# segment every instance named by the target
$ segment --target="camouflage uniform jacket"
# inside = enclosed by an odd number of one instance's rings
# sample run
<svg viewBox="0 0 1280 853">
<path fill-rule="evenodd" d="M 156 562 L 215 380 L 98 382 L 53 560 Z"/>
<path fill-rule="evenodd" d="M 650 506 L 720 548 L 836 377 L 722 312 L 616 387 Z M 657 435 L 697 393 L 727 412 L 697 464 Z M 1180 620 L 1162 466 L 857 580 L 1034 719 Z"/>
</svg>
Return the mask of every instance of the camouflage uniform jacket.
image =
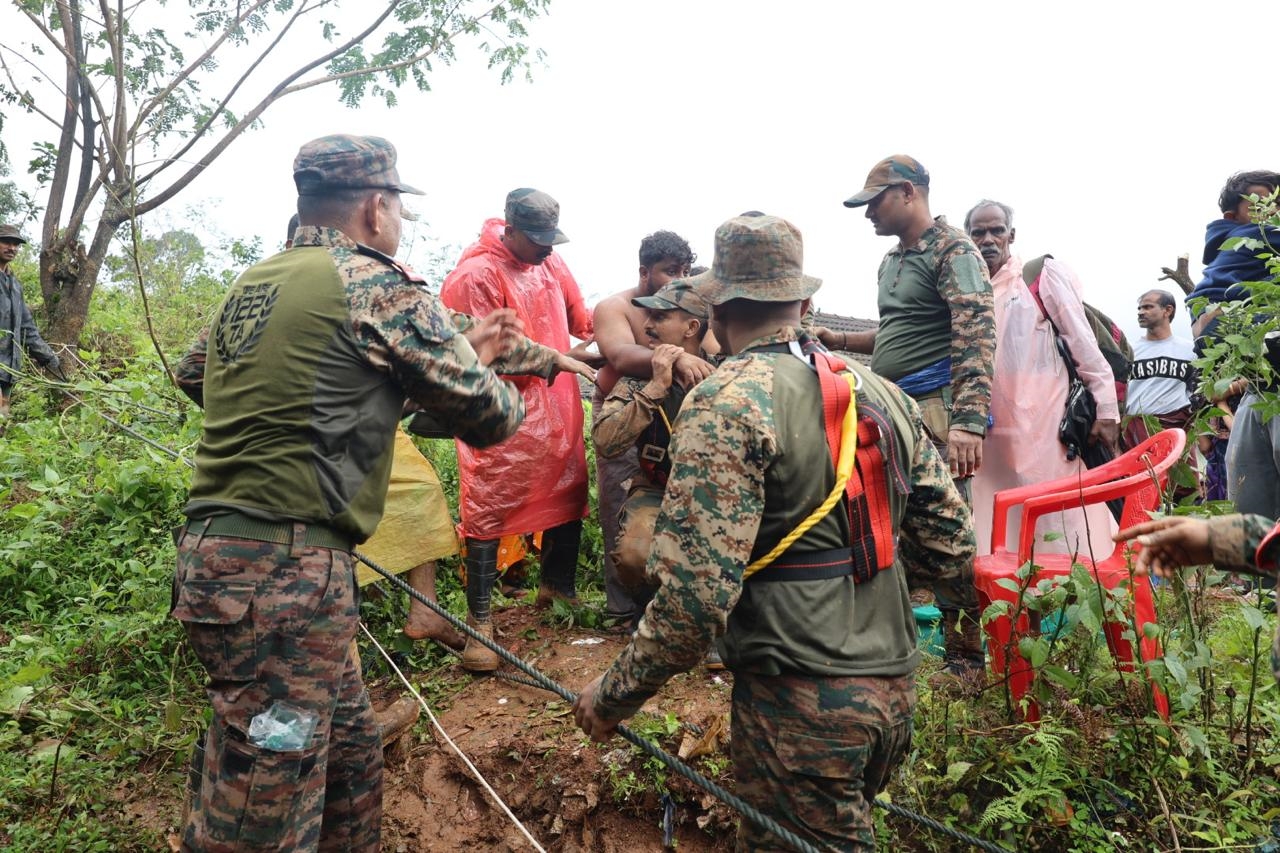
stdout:
<svg viewBox="0 0 1280 853">
<path fill-rule="evenodd" d="M 465 440 L 490 445 L 514 433 L 525 413 L 520 392 L 482 364 L 462 332 L 471 320 L 449 312 L 424 288 L 422 280 L 391 259 L 357 244 L 335 229 L 302 226 L 296 233 L 294 247 L 247 270 L 230 290 L 212 326 L 179 365 L 178 385 L 207 409 L 187 513 L 194 518 L 234 509 L 261 517 L 328 524 L 363 541 L 377 524 L 389 475 L 392 440 L 407 395 Z M 555 352 L 529 343 L 508 358 L 514 371 L 553 372 Z"/>
<path fill-rule="evenodd" d="M 851 367 L 861 381 L 858 409 L 898 410 L 891 422 L 909 424 L 910 435 L 881 433 L 891 488 L 892 520 L 899 541 L 895 566 L 856 588 L 850 578 L 743 584 L 743 569 L 806 516 L 834 486 L 835 473 L 821 428 L 821 399 L 816 378 L 804 363 L 785 353 L 751 352 L 750 348 L 796 340 L 795 329 L 756 341 L 689 392 L 671 440 L 672 468 L 646 572 L 660 578 L 660 588 L 631 641 L 605 675 L 595 703 L 597 713 L 608 720 L 628 717 L 671 676 L 700 662 L 713 638 L 725 634 L 729 668 L 769 674 L 784 672 L 812 675 L 903 675 L 913 670 L 918 660 L 906 581 L 918 584 L 967 572 L 975 550 L 968 509 L 931 442 L 925 439 L 917 408 L 906 395 L 858 366 Z M 805 428 L 806 447 L 779 425 L 789 415 L 779 395 L 813 413 L 814 429 Z M 807 504 L 793 493 L 775 494 L 784 475 L 793 483 L 811 480 L 817 500 Z M 796 469 L 795 458 L 822 459 L 823 474 Z M 848 536 L 848 519 L 834 511 L 815 531 L 838 519 L 837 535 Z M 847 659 L 819 659 L 815 654 L 822 646 L 838 649 Z M 787 619 L 805 637 L 778 636 Z M 803 602 L 822 611 L 780 612 Z M 827 541 L 801 551 L 841 546 Z"/>
<path fill-rule="evenodd" d="M 980 435 L 985 434 L 990 403 L 996 338 L 993 298 L 986 265 L 974 244 L 964 232 L 947 224 L 944 217 L 937 217 L 933 226 L 926 230 L 916 244 L 904 250 L 900 245 L 887 253 L 878 271 L 878 305 L 880 318 L 872 358 L 872 370 L 893 382 L 949 356 L 951 367 L 951 425 Z"/>
<path fill-rule="evenodd" d="M 1223 570 L 1241 572 L 1268 577 L 1280 577 L 1280 525 L 1257 515 L 1235 514 L 1211 518 L 1209 522 L 1212 559 L 1215 565 Z M 1280 626 L 1278 626 L 1272 649 L 1272 664 L 1274 677 L 1280 683 Z"/>
<path fill-rule="evenodd" d="M 647 479 L 658 488 L 664 488 L 669 475 L 670 465 L 668 421 L 673 424 L 689 391 L 673 378 L 671 386 L 659 396 L 649 389 L 650 380 L 623 376 L 604 401 L 592 427 L 592 438 L 598 455 L 605 458 L 617 458 L 634 446 L 639 454 L 639 464 Z"/>
</svg>

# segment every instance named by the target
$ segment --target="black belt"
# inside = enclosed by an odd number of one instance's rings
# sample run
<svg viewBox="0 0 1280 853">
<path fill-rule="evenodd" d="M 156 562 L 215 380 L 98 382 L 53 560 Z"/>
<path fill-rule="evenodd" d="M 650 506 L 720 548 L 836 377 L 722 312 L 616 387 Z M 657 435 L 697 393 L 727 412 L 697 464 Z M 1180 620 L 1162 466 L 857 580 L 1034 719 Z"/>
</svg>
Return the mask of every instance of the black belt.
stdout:
<svg viewBox="0 0 1280 853">
<path fill-rule="evenodd" d="M 190 521 L 187 526 L 188 531 L 202 535 L 244 539 L 286 545 L 320 547 L 350 551 L 354 544 L 351 536 L 324 525 L 312 523 L 264 520 L 233 512 Z M 301 541 L 297 542 L 296 528 L 301 530 Z"/>
<path fill-rule="evenodd" d="M 831 579 L 853 575 L 852 551 L 848 547 L 835 549 L 794 553 L 790 552 L 785 553 L 768 566 L 756 572 L 748 578 L 748 582 L 801 581 Z"/>
</svg>

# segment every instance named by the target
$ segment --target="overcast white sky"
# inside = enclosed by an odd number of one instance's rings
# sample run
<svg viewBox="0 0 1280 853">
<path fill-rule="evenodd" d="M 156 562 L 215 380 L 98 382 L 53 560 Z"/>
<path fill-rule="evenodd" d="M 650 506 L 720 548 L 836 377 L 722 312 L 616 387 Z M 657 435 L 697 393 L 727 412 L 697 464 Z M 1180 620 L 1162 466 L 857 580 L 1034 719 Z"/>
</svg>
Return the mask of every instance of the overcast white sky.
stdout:
<svg viewBox="0 0 1280 853">
<path fill-rule="evenodd" d="M 385 135 L 400 148 L 402 178 L 429 193 L 412 201 L 432 239 L 448 244 L 468 244 L 514 186 L 535 186 L 557 197 L 570 243 L 561 248 L 590 302 L 635 282 L 639 239 L 658 228 L 675 229 L 710 263 L 714 229 L 722 220 L 752 207 L 789 218 L 805 235 L 807 271 L 824 279 L 820 308 L 874 318 L 875 272 L 892 239 L 876 237 L 861 213 L 841 206 L 877 160 L 891 153 L 912 153 L 933 173 L 932 208 L 958 224 L 972 203 L 987 196 L 1013 205 L 1022 256 L 1051 252 L 1078 270 L 1093 301 L 1136 337 L 1136 297 L 1156 285 L 1160 267 L 1189 252 L 1197 276 L 1205 224 L 1215 217 L 1218 189 L 1233 170 L 1280 167 L 1276 144 L 1280 111 L 1265 98 L 1271 51 L 1250 34 L 1275 18 L 1274 2 L 1130 2 L 838 3 L 815 0 L 650 0 L 644 3 L 553 0 L 550 15 L 533 23 L 531 41 L 549 53 L 533 82 L 501 86 L 476 52 L 463 50 L 453 68 L 437 67 L 431 93 L 402 92 L 398 108 L 345 109 L 328 88 L 289 97 L 266 112 L 264 128 L 247 134 L 172 204 L 198 208 L 228 235 L 261 234 L 267 250 L 276 248 L 295 199 L 289 166 L 300 143 L 329 132 Z M 11 115 L 4 134 L 16 168 L 27 161 L 30 139 L 47 132 L 33 120 Z M 18 25 L 12 7 L 0 15 Z"/>
</svg>

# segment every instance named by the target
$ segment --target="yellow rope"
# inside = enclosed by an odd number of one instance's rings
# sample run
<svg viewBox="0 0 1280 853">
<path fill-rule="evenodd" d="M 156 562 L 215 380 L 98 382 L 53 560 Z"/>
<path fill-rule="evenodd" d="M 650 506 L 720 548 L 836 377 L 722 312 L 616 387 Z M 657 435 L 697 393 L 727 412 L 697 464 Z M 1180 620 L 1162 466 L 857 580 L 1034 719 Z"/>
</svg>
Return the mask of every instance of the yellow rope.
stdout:
<svg viewBox="0 0 1280 853">
<path fill-rule="evenodd" d="M 838 374 L 849 383 L 851 396 L 843 418 L 841 448 L 836 467 L 836 483 L 828 497 L 790 533 L 785 536 L 772 550 L 746 567 L 743 573 L 743 582 L 755 573 L 771 564 L 797 540 L 829 513 L 840 499 L 854 467 L 857 441 L 856 388 L 855 378 L 852 372 Z"/>
<path fill-rule="evenodd" d="M 669 438 L 672 433 L 672 425 L 666 413 L 662 403 L 658 403 L 657 410 L 661 417 L 666 427 Z"/>
</svg>

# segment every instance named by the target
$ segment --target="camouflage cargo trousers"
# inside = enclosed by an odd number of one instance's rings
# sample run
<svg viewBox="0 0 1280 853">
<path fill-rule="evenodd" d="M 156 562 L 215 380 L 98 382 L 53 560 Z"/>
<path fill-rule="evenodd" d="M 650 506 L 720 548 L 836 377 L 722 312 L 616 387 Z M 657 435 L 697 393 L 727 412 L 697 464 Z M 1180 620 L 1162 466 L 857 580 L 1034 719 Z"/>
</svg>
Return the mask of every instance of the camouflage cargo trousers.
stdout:
<svg viewBox="0 0 1280 853">
<path fill-rule="evenodd" d="M 613 459 L 595 455 L 598 503 L 598 515 L 603 541 L 603 555 L 606 598 L 606 615 L 612 618 L 629 619 L 638 617 L 636 602 L 631 589 L 620 577 L 613 556 L 620 532 L 619 517 L 631 483 L 640 472 L 637 451 L 632 447 L 624 454 Z M 594 392 L 592 402 L 593 425 L 603 406 L 605 396 L 598 386 Z"/>
<path fill-rule="evenodd" d="M 179 545 L 172 616 L 183 622 L 193 650 L 209 674 L 207 693 L 213 708 L 198 796 L 183 835 L 183 849 L 203 853 L 257 851 L 377 851 L 380 847 L 383 756 L 375 719 L 358 668 L 350 654 L 358 617 L 352 558 L 346 551 L 319 547 L 284 545 L 185 532 Z M 251 720 L 279 703 L 316 716 L 315 730 L 302 749 L 271 749 L 253 745 L 249 736 Z"/>
<path fill-rule="evenodd" d="M 914 676 L 817 678 L 791 675 L 768 677 L 736 673 L 733 692 L 731 749 L 737 792 L 743 799 L 822 851 L 874 851 L 875 845 L 871 803 L 904 758 L 910 746 L 915 695 Z M 791 847 L 743 817 L 737 839 L 737 851 L 791 851 Z"/>
<path fill-rule="evenodd" d="M 950 390 L 945 394 L 932 392 L 915 398 L 921 412 L 921 418 L 936 449 L 946 462 L 948 455 L 948 437 L 950 426 Z M 978 607 L 978 600 L 971 567 L 965 577 L 941 578 L 935 582 L 932 589 L 938 608 L 942 610 L 958 610 L 976 614 Z M 966 503 L 972 506 L 971 482 L 968 477 L 952 480 Z"/>
</svg>

